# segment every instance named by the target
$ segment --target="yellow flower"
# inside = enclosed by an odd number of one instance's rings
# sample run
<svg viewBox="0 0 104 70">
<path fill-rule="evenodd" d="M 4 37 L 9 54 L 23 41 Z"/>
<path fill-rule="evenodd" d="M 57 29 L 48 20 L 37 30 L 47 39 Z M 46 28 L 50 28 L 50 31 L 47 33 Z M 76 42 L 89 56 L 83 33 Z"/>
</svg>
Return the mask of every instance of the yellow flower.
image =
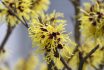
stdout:
<svg viewBox="0 0 104 70">
<path fill-rule="evenodd" d="M 40 47 L 38 49 L 44 52 L 47 56 L 46 55 L 46 60 L 52 61 L 50 60 L 53 59 L 55 57 L 59 57 L 59 55 L 54 54 L 57 52 L 56 49 L 62 49 L 66 47 L 67 47 L 71 46 L 69 45 L 72 44 L 71 39 L 70 41 L 69 36 L 70 35 L 66 34 L 65 29 L 65 23 L 66 21 L 62 19 L 63 15 L 61 13 L 57 13 L 53 12 L 53 13 L 49 15 L 47 14 L 40 14 L 42 15 L 37 18 L 32 20 L 34 21 L 30 24 L 29 33 L 29 34 L 33 42 L 33 44 L 38 44 L 36 45 Z"/>
<path fill-rule="evenodd" d="M 13 26 L 19 23 L 19 21 L 15 15 L 14 16 L 13 11 L 22 21 L 23 18 L 21 17 L 26 17 L 24 18 L 29 19 L 29 17 L 30 9 L 29 9 L 31 4 L 30 0 L 5 0 L 1 1 L 5 4 L 3 7 L 3 4 L 0 4 L 1 8 L 0 6 L 0 15 L 5 18 L 5 19 L 7 22 L 8 23 L 12 26 Z M 12 11 L 11 12 L 11 10 L 12 10 Z"/>
<path fill-rule="evenodd" d="M 100 1 L 96 0 L 98 1 L 94 1 L 95 3 L 91 5 L 90 3 L 85 3 L 84 6 L 85 4 L 85 9 L 81 9 L 82 13 L 80 15 L 80 22 L 81 20 L 80 30 L 84 36 L 86 38 L 84 39 L 90 40 L 94 39 L 93 40 L 97 42 L 95 43 L 101 45 L 99 46 L 104 46 L 104 42 L 103 44 L 104 40 L 104 37 L 103 39 L 104 35 L 104 2 Z"/>
<path fill-rule="evenodd" d="M 31 9 L 33 14 L 38 14 L 36 13 L 41 14 L 42 11 L 46 11 L 47 10 L 50 3 L 50 0 L 31 0 L 31 4 L 30 9 Z"/>
</svg>

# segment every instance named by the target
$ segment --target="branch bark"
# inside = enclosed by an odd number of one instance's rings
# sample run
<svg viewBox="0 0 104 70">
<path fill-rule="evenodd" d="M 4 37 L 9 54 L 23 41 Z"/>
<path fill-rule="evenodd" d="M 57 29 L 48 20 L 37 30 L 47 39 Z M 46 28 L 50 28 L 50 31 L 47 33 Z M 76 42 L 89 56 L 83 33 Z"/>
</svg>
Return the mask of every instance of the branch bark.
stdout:
<svg viewBox="0 0 104 70">
<path fill-rule="evenodd" d="M 78 47 L 80 46 L 80 33 L 79 28 L 80 22 L 79 24 L 78 18 L 75 18 L 75 22 L 74 33 L 75 41 L 77 44 L 77 45 L 73 51 L 72 53 L 73 55 L 71 55 L 69 59 L 68 58 L 67 63 L 69 63 L 72 58 L 73 58 L 74 54 L 78 51 Z M 78 15 L 80 11 L 78 7 L 80 6 L 80 0 L 69 0 L 69 2 L 71 2 L 73 4 L 75 12 L 75 16 L 77 16 Z M 63 70 L 66 68 L 64 66 Z"/>
<path fill-rule="evenodd" d="M 80 34 L 79 27 L 80 23 L 79 23 L 78 19 L 79 18 L 75 18 L 75 25 L 74 32 L 75 41 L 79 46 L 80 44 Z M 73 4 L 75 12 L 75 17 L 78 15 L 79 15 L 80 10 L 79 9 L 78 7 L 80 6 L 80 0 L 68 0 Z"/>
<path fill-rule="evenodd" d="M 66 63 L 62 56 L 60 56 L 60 60 L 67 69 L 68 70 L 73 70 L 68 66 L 67 61 Z"/>
<path fill-rule="evenodd" d="M 80 33 L 79 28 L 80 24 L 77 17 L 76 19 L 75 17 L 75 22 L 74 33 L 75 41 L 77 44 L 77 45 L 73 51 L 72 53 L 73 55 L 72 54 L 68 60 L 69 63 L 70 61 L 73 57 L 76 52 L 78 51 L 78 47 L 80 46 Z M 75 16 L 77 16 L 80 12 L 79 8 L 78 8 L 80 5 L 80 0 L 69 0 L 69 2 L 71 2 L 73 4 L 75 12 Z"/>
</svg>

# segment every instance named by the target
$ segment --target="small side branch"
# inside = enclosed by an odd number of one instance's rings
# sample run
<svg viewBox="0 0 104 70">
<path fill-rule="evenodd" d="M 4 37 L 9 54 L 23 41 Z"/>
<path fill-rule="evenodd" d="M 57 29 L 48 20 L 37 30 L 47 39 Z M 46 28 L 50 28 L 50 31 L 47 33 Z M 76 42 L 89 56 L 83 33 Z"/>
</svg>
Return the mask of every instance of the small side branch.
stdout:
<svg viewBox="0 0 104 70">
<path fill-rule="evenodd" d="M 65 61 L 62 56 L 60 56 L 60 60 L 63 64 L 65 67 L 66 68 L 68 69 L 66 70 L 72 70 Z"/>
<path fill-rule="evenodd" d="M 51 61 L 48 65 L 48 70 L 53 70 L 52 67 L 53 66 L 54 66 L 54 70 L 58 70 L 58 69 L 55 65 L 54 61 L 52 59 Z"/>
<path fill-rule="evenodd" d="M 60 56 L 60 60 L 63 64 L 66 69 L 68 70 L 72 70 L 64 59 L 59 53 L 57 49 L 56 50 L 55 55 L 56 55 Z"/>
<path fill-rule="evenodd" d="M 78 50 L 78 46 L 79 48 L 78 44 L 73 51 L 72 54 L 74 55 L 71 55 L 67 62 L 71 62 L 70 61 Z"/>
<path fill-rule="evenodd" d="M 80 23 L 78 20 L 78 18 L 75 18 L 75 22 L 74 31 L 75 43 L 76 41 L 77 45 L 73 51 L 72 54 L 74 55 L 71 55 L 67 62 L 71 62 L 70 61 L 73 57 L 76 52 L 78 52 L 78 48 L 80 45 L 80 33 L 79 29 Z M 80 5 L 80 0 L 67 0 L 72 3 L 75 11 L 75 16 L 77 16 L 80 12 L 79 8 L 78 8 Z"/>
<path fill-rule="evenodd" d="M 10 36 L 14 28 L 12 28 L 8 23 L 8 27 L 6 35 L 0 46 L 0 52 L 5 52 L 4 47 Z"/>
<path fill-rule="evenodd" d="M 24 16 L 22 16 L 24 23 L 25 21 L 25 25 L 28 29 L 29 27 L 29 26 L 27 22 L 27 21 Z"/>
<path fill-rule="evenodd" d="M 69 0 L 69 3 L 70 1 L 73 5 L 75 11 L 75 20 L 74 33 L 75 41 L 79 46 L 80 44 L 80 34 L 79 27 L 80 23 L 77 17 L 76 16 L 78 16 L 80 12 L 79 8 L 80 4 L 80 0 Z"/>
</svg>

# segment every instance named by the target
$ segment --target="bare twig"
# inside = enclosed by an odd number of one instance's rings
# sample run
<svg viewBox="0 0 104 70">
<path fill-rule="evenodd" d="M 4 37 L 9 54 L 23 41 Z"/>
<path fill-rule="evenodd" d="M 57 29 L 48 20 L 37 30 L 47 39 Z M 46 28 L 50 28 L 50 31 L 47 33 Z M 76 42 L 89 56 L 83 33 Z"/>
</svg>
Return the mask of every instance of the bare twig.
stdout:
<svg viewBox="0 0 104 70">
<path fill-rule="evenodd" d="M 99 69 L 97 70 L 103 70 L 104 68 L 104 64 L 101 64 Z"/>
<path fill-rule="evenodd" d="M 72 54 L 74 54 L 72 55 L 71 55 L 67 62 L 71 62 L 70 61 L 73 57 L 74 55 L 78 50 L 78 45 L 77 45 L 74 50 Z"/>
<path fill-rule="evenodd" d="M 98 45 L 90 51 L 84 58 L 82 58 L 79 64 L 79 69 L 77 70 L 82 70 L 83 69 L 83 65 L 86 60 L 99 48 L 99 45 Z"/>
<path fill-rule="evenodd" d="M 71 70 L 71 69 L 68 65 L 66 61 L 64 59 L 59 53 L 57 49 L 56 50 L 54 53 L 54 56 L 57 58 L 60 58 L 60 60 L 63 64 L 67 70 Z M 51 70 L 52 68 L 53 65 L 54 67 L 54 69 L 57 70 L 59 69 L 55 66 L 53 59 L 52 61 L 51 59 L 51 61 L 48 65 L 48 70 Z M 45 56 L 47 55 L 46 53 Z M 60 56 L 61 57 L 59 57 L 59 56 Z"/>
<path fill-rule="evenodd" d="M 10 36 L 14 28 L 15 27 L 12 28 L 9 23 L 8 26 L 8 27 L 6 35 L 0 46 L 0 52 L 5 52 L 4 47 Z"/>
<path fill-rule="evenodd" d="M 60 60 L 67 69 L 68 70 L 73 70 L 68 66 L 67 61 L 66 63 L 62 56 L 60 56 Z"/>
<path fill-rule="evenodd" d="M 64 59 L 59 53 L 57 49 L 56 50 L 55 55 L 60 56 L 60 60 L 63 64 L 66 69 L 68 70 L 72 70 Z"/>
</svg>

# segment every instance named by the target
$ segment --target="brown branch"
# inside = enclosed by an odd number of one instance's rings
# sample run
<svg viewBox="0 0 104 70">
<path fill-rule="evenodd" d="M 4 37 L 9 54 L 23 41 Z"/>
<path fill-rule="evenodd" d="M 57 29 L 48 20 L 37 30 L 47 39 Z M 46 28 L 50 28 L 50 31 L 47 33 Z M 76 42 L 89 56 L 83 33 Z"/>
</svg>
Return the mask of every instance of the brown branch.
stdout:
<svg viewBox="0 0 104 70">
<path fill-rule="evenodd" d="M 99 45 L 98 45 L 90 51 L 84 58 L 80 58 L 83 60 L 80 61 L 78 70 L 82 70 L 83 68 L 84 63 L 95 51 L 96 53 L 96 51 L 99 47 Z"/>
<path fill-rule="evenodd" d="M 73 55 L 71 55 L 67 62 L 68 64 L 72 58 L 73 58 L 74 54 L 78 51 L 78 47 L 80 46 L 80 33 L 79 28 L 80 22 L 79 24 L 78 18 L 75 18 L 75 22 L 74 33 L 75 41 L 77 44 L 77 45 L 73 51 L 72 53 Z M 77 16 L 78 15 L 80 11 L 78 7 L 80 6 L 80 0 L 69 0 L 69 3 L 70 1 L 73 5 L 75 10 L 75 16 Z M 63 70 L 66 68 L 64 66 Z"/>
<path fill-rule="evenodd" d="M 14 28 L 15 27 L 11 27 L 9 23 L 8 26 L 8 27 L 6 35 L 2 42 L 0 46 L 0 52 L 5 52 L 4 47 L 10 36 Z"/>
<path fill-rule="evenodd" d="M 29 27 L 29 26 L 27 22 L 27 21 L 23 15 L 22 17 L 25 23 L 25 25 L 28 29 Z"/>
<path fill-rule="evenodd" d="M 73 51 L 72 54 L 74 55 L 71 55 L 67 62 L 71 62 L 70 61 L 78 50 L 78 46 L 79 48 L 78 44 Z"/>
<path fill-rule="evenodd" d="M 80 35 L 79 26 L 80 24 L 78 18 L 75 18 L 75 26 L 74 33 L 75 41 L 79 46 L 80 44 Z M 80 12 L 79 8 L 80 4 L 80 0 L 68 0 L 73 4 L 75 12 L 75 17 L 78 16 Z"/>
<path fill-rule="evenodd" d="M 54 53 L 54 56 L 57 58 L 59 58 L 60 55 L 60 60 L 63 64 L 67 70 L 72 70 L 68 65 L 64 59 L 59 53 L 57 49 L 56 50 Z M 51 61 L 48 65 L 48 70 L 52 70 L 52 66 L 55 66 L 54 68 L 56 70 L 58 70 L 58 68 L 56 67 L 53 60 L 51 60 Z M 47 55 L 46 53 L 45 56 Z"/>
<path fill-rule="evenodd" d="M 60 56 L 60 60 L 67 69 L 68 70 L 72 70 L 68 65 L 65 60 L 64 60 L 62 56 Z"/>
<path fill-rule="evenodd" d="M 68 70 L 72 70 L 64 59 L 59 53 L 57 49 L 56 50 L 55 55 L 58 56 L 60 56 L 60 60 L 63 64 L 66 69 Z"/>
<path fill-rule="evenodd" d="M 99 65 L 100 68 L 97 70 L 103 70 L 104 68 L 104 64 Z"/>
<path fill-rule="evenodd" d="M 75 54 L 78 50 L 79 45 L 80 47 L 80 30 L 79 32 L 80 27 L 79 29 L 80 24 L 78 18 L 75 18 L 75 22 L 74 33 L 75 41 L 77 44 L 77 45 L 72 54 Z M 69 3 L 70 1 L 73 5 L 75 10 L 75 16 L 78 16 L 80 12 L 79 8 L 78 8 L 80 5 L 80 0 L 69 0 Z M 69 62 L 71 59 L 72 59 L 74 55 L 72 55 L 71 58 L 68 59 Z"/>
<path fill-rule="evenodd" d="M 73 57 L 76 52 L 78 51 L 78 47 L 80 46 L 80 33 L 79 28 L 80 22 L 79 24 L 78 18 L 75 18 L 75 24 L 74 33 L 75 41 L 77 44 L 77 45 L 73 51 L 72 54 L 74 55 L 71 55 L 67 62 L 71 62 L 70 61 Z M 73 5 L 75 10 L 75 16 L 77 16 L 78 15 L 80 11 L 78 7 L 80 6 L 80 0 L 69 0 L 69 3 L 70 1 Z"/>
</svg>

